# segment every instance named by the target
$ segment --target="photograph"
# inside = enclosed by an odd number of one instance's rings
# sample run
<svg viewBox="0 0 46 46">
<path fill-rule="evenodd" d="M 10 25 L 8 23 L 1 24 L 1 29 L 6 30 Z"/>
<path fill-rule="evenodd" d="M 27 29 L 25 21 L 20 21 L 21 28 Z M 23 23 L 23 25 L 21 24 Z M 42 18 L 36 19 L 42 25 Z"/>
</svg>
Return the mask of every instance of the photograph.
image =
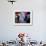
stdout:
<svg viewBox="0 0 46 46">
<path fill-rule="evenodd" d="M 15 24 L 21 24 L 19 25 L 24 24 L 22 25 L 32 24 L 32 12 L 28 11 L 24 12 L 26 11 L 22 12 L 15 12 Z"/>
</svg>

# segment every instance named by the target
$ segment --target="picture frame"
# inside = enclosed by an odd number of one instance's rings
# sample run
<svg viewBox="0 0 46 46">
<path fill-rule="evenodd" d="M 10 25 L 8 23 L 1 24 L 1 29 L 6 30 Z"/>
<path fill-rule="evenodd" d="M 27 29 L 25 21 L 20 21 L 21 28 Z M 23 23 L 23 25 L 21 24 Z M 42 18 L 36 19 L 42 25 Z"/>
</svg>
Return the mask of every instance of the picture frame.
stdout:
<svg viewBox="0 0 46 46">
<path fill-rule="evenodd" d="M 32 10 L 30 11 L 15 11 L 15 13 L 14 24 L 17 26 L 32 26 L 33 20 L 33 15 Z M 22 18 L 24 18 L 24 15 L 27 16 L 28 19 L 24 19 L 25 20 L 24 22 Z M 19 17 L 21 18 L 18 17 L 18 23 L 17 20 L 17 16 L 21 16 Z M 26 18 L 26 17 L 25 16 L 25 18 Z M 28 18 L 28 17 L 29 17 L 30 18 Z M 20 20 L 21 20 L 21 21 L 20 22 Z M 28 20 L 28 21 L 27 22 L 27 20 Z"/>
</svg>

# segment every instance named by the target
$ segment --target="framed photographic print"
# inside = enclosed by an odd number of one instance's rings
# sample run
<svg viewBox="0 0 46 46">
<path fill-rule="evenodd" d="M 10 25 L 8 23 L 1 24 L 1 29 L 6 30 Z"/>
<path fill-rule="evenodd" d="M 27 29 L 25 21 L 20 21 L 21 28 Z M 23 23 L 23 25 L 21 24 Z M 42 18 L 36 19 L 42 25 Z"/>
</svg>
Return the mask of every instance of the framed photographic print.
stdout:
<svg viewBox="0 0 46 46">
<path fill-rule="evenodd" d="M 24 12 L 20 11 L 16 11 L 15 14 L 15 25 L 26 25 L 24 26 L 32 25 L 32 11 L 22 11 Z"/>
</svg>

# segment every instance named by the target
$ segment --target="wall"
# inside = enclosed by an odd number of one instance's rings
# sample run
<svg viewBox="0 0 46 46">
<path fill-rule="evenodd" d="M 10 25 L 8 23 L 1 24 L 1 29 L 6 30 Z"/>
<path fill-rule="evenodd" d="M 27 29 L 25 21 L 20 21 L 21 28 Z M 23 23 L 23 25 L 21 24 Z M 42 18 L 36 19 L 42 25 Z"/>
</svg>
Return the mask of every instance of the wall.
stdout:
<svg viewBox="0 0 46 46">
<path fill-rule="evenodd" d="M 6 1 L 8 0 L 0 0 L 0 40 L 11 40 L 11 39 L 15 40 L 15 38 L 16 38 L 18 33 L 21 32 L 23 32 L 31 34 L 31 38 L 34 40 L 38 40 L 36 41 L 44 40 L 42 41 L 46 40 L 46 35 L 45 37 L 46 33 L 46 12 L 45 14 L 46 10 L 46 6 L 45 2 L 46 2 L 45 0 L 17 0 L 16 3 L 13 4 L 13 5 L 9 2 Z M 32 8 L 33 12 L 33 25 L 31 26 L 15 26 L 14 23 L 14 12 L 18 10 L 22 11 L 27 10 L 29 10 L 29 12 Z"/>
</svg>

